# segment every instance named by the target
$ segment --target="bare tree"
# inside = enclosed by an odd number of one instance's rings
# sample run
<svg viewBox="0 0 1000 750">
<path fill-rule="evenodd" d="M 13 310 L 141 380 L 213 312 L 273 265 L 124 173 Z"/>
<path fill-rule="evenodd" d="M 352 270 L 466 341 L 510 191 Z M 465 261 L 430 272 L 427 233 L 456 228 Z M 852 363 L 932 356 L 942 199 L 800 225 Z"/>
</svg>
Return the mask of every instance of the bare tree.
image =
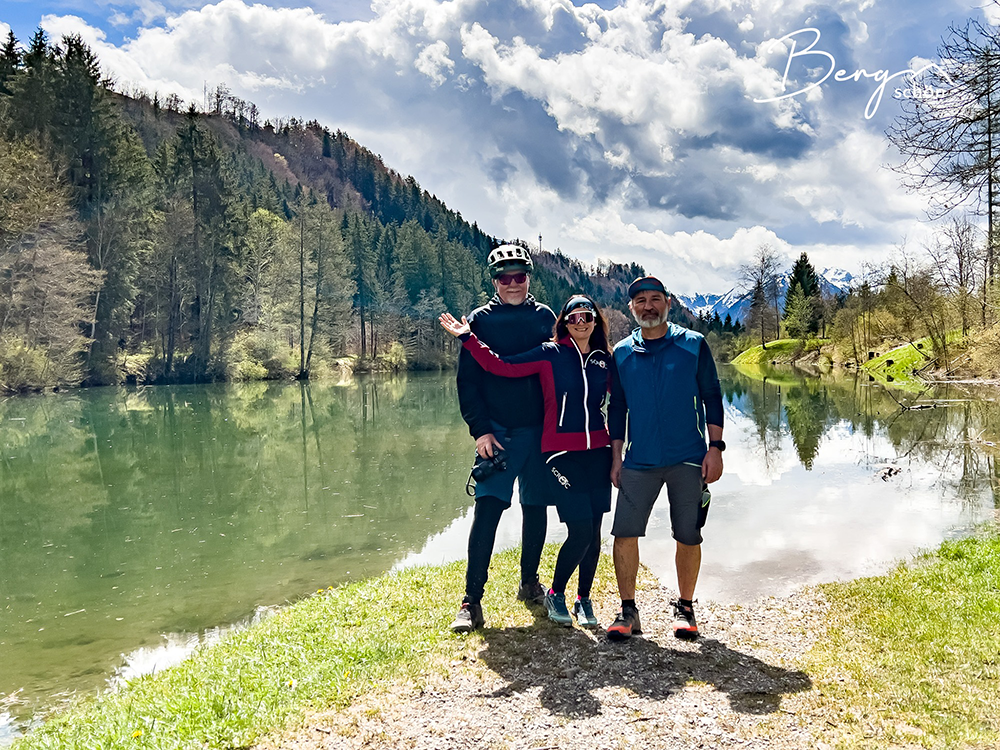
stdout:
<svg viewBox="0 0 1000 750">
<path fill-rule="evenodd" d="M 0 391 L 15 391 L 59 383 L 79 383 L 83 353 L 89 341 L 81 334 L 103 274 L 91 269 L 87 262 L 82 226 L 73 216 L 68 193 L 45 158 L 25 142 L 11 143 L 0 137 Z"/>
<path fill-rule="evenodd" d="M 984 260 L 978 241 L 978 230 L 966 216 L 953 218 L 939 231 L 927 250 L 933 262 L 933 268 L 960 322 L 962 334 L 968 335 L 973 308 L 976 303 L 977 265 Z M 981 314 L 984 326 L 986 318 L 986 297 L 982 297 Z"/>
<path fill-rule="evenodd" d="M 780 294 L 779 279 L 779 259 L 777 254 L 769 244 L 763 243 L 757 247 L 751 260 L 740 267 L 739 275 L 742 290 L 752 296 L 750 313 L 747 324 L 748 328 L 760 329 L 761 345 L 766 348 L 766 335 L 769 325 L 766 321 L 773 311 L 775 337 L 780 327 L 780 313 L 777 302 Z"/>
<path fill-rule="evenodd" d="M 904 303 L 912 308 L 916 319 L 930 338 L 935 353 L 943 363 L 948 354 L 947 334 L 948 330 L 947 316 L 940 282 L 936 276 L 934 269 L 904 251 L 896 259 L 886 280 L 884 289 L 886 294 L 897 294 Z M 913 331 L 913 325 L 908 328 Z"/>
<path fill-rule="evenodd" d="M 926 91 L 933 91 L 936 95 L 902 100 L 903 111 L 886 135 L 906 158 L 897 169 L 903 176 L 903 184 L 911 190 L 927 191 L 931 201 L 931 218 L 939 218 L 956 209 L 969 206 L 978 213 L 987 217 L 986 267 L 987 285 L 992 284 L 997 264 L 997 217 L 1000 201 L 998 170 L 1000 163 L 1000 40 L 993 28 L 972 19 L 963 27 L 951 27 L 938 50 L 941 64 L 926 71 L 922 83 Z"/>
</svg>

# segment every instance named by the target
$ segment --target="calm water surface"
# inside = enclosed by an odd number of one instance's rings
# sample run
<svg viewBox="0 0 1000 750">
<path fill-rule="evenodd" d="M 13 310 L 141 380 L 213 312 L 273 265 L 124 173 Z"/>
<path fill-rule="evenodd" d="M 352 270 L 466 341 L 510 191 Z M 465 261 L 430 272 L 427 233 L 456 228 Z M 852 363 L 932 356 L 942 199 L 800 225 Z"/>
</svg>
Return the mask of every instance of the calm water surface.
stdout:
<svg viewBox="0 0 1000 750">
<path fill-rule="evenodd" d="M 0 740 L 9 740 L 23 721 L 75 691 L 86 691 L 175 662 L 195 646 L 274 607 L 326 586 L 382 573 L 394 567 L 463 558 L 471 516 L 464 487 L 473 446 L 457 409 L 453 375 L 410 376 L 391 379 L 360 379 L 344 384 L 260 384 L 132 389 L 96 389 L 61 395 L 12 399 L 0 403 Z M 1000 468 L 983 446 L 997 439 L 1000 411 L 997 391 L 940 391 L 920 395 L 930 409 L 900 410 L 914 399 L 850 377 L 811 378 L 792 372 L 723 370 L 727 425 L 726 475 L 714 486 L 699 593 L 701 598 L 741 602 L 809 583 L 876 573 L 917 550 L 970 530 L 1000 508 Z M 667 584 L 672 582 L 673 549 L 665 507 L 655 509 L 641 556 Z M 519 513 L 506 513 L 497 546 L 518 543 Z M 554 513 L 550 514 L 550 539 L 564 538 Z"/>
</svg>

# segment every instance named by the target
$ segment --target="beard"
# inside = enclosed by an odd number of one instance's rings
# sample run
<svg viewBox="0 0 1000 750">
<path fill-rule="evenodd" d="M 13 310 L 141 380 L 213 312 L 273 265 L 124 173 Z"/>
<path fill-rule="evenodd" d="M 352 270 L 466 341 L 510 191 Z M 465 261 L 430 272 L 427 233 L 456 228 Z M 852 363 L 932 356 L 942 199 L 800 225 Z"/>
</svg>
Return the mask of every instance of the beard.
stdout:
<svg viewBox="0 0 1000 750">
<path fill-rule="evenodd" d="M 646 329 L 657 327 L 667 322 L 668 312 L 666 309 L 661 316 L 643 318 L 639 315 L 633 313 L 633 317 L 641 328 Z"/>
</svg>

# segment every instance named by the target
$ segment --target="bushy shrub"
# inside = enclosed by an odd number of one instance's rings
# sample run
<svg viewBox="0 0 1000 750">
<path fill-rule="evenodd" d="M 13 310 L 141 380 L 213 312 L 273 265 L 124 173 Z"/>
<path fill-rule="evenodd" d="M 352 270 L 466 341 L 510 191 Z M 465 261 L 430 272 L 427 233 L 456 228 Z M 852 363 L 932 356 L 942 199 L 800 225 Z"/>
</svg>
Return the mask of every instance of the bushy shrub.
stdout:
<svg viewBox="0 0 1000 750">
<path fill-rule="evenodd" d="M 268 378 L 268 370 L 264 365 L 254 360 L 248 359 L 244 359 L 230 366 L 229 371 L 230 380 L 237 381 L 251 381 L 264 380 Z"/>
<path fill-rule="evenodd" d="M 19 393 L 37 390 L 50 385 L 55 385 L 56 381 L 53 376 L 54 368 L 42 347 L 32 347 L 17 336 L 9 336 L 0 341 L 0 390 L 9 393 Z"/>
<path fill-rule="evenodd" d="M 119 374 L 118 381 L 130 384 L 143 384 L 149 381 L 156 370 L 155 366 L 156 362 L 153 352 L 148 346 L 136 354 L 129 354 L 125 356 L 119 368 Z"/>
<path fill-rule="evenodd" d="M 220 368 L 224 373 L 224 379 L 230 381 L 243 381 L 262 380 L 268 378 L 268 370 L 261 361 L 261 357 L 269 357 L 271 353 L 270 347 L 258 338 L 255 331 L 247 330 L 237 334 L 225 349 L 221 356 Z"/>
<path fill-rule="evenodd" d="M 405 348 L 402 343 L 398 341 L 393 341 L 386 353 L 379 355 L 380 369 L 398 372 L 407 368 L 407 357 Z"/>
</svg>

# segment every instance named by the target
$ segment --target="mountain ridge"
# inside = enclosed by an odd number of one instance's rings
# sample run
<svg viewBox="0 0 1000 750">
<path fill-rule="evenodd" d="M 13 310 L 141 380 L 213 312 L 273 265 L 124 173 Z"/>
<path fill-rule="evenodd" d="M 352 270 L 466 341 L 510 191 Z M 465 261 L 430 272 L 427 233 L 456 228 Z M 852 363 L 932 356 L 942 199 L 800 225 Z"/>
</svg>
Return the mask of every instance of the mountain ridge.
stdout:
<svg viewBox="0 0 1000 750">
<path fill-rule="evenodd" d="M 735 286 L 724 294 L 715 294 L 675 295 L 695 317 L 702 316 L 712 317 L 717 313 L 722 320 L 729 314 L 733 322 L 745 323 L 750 308 L 751 292 L 745 291 L 739 286 Z M 854 281 L 854 276 L 849 271 L 835 268 L 825 268 L 817 272 L 820 282 L 821 293 L 835 296 L 848 293 Z M 779 299 L 779 306 L 783 306 L 788 289 L 790 272 L 785 272 L 778 277 Z"/>
</svg>

